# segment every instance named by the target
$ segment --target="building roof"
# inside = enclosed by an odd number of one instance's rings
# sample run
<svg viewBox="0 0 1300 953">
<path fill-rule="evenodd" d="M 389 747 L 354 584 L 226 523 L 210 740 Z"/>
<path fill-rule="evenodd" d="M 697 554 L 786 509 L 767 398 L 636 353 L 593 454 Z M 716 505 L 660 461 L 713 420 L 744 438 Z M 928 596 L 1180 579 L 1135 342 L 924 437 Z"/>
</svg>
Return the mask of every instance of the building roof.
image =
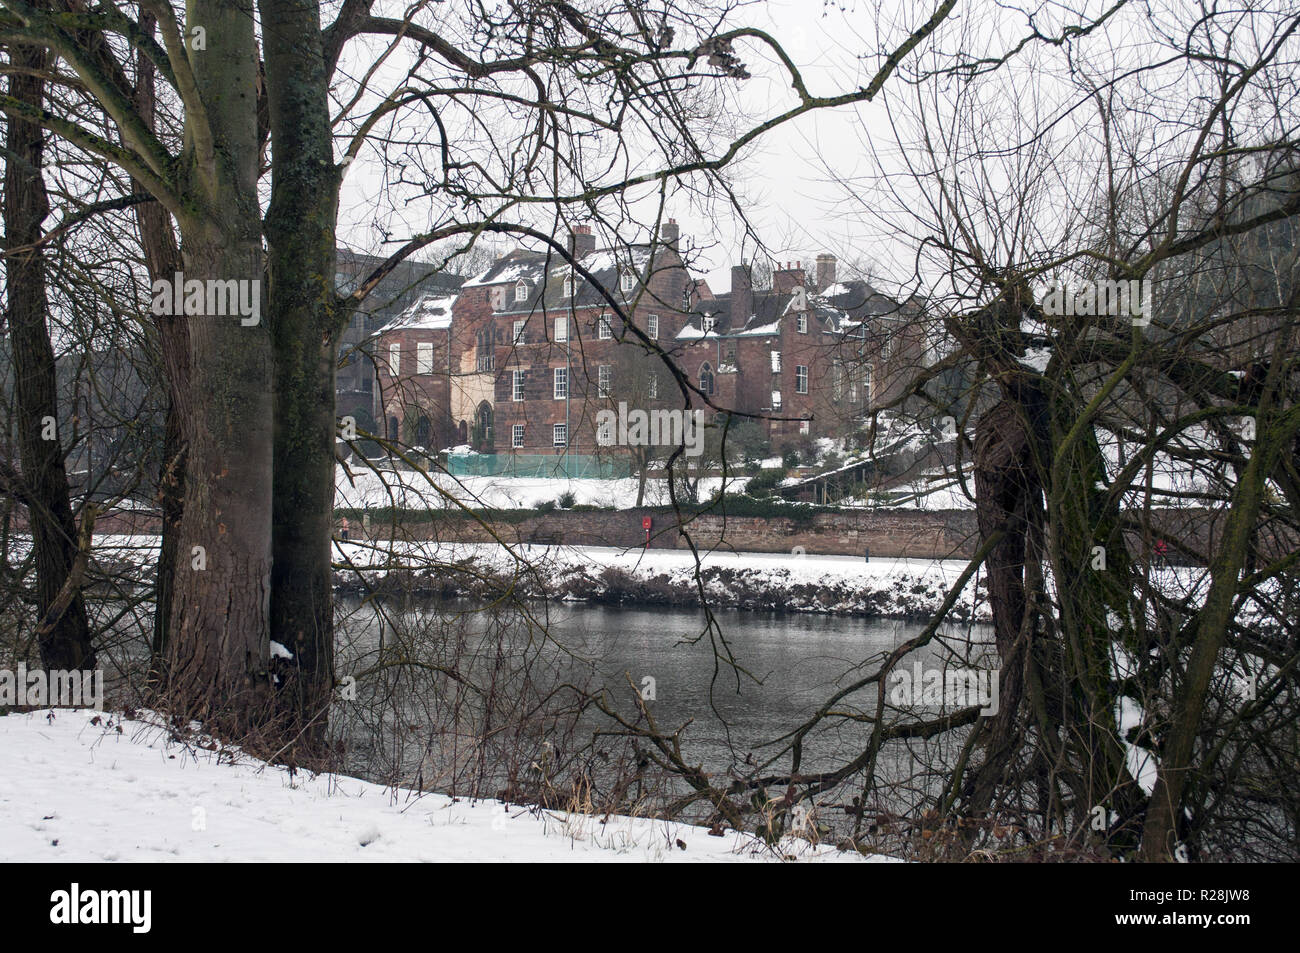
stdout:
<svg viewBox="0 0 1300 953">
<path fill-rule="evenodd" d="M 733 338 L 753 336 L 774 336 L 780 334 L 780 318 L 793 311 L 797 301 L 797 294 L 768 291 L 753 291 L 750 315 L 733 315 L 734 290 L 698 304 L 696 317 L 692 317 L 677 336 L 678 340 L 699 340 L 706 337 Z M 848 282 L 838 282 L 821 293 L 805 292 L 804 297 L 809 310 L 820 323 L 823 333 L 842 334 L 855 330 L 874 318 L 903 313 L 902 306 L 864 281 L 855 279 Z M 702 330 L 702 317 L 712 317 L 714 330 L 707 332 Z"/>
<path fill-rule="evenodd" d="M 465 281 L 464 288 L 506 285 L 505 307 L 497 314 L 530 313 L 542 310 L 604 306 L 609 302 L 598 286 L 572 271 L 567 261 L 553 252 L 533 252 L 517 250 L 499 260 L 483 272 Z M 652 245 L 639 244 L 613 250 L 607 249 L 596 250 L 578 259 L 578 263 L 607 291 L 619 300 L 629 300 L 641 292 L 640 284 L 652 262 Z M 621 276 L 629 270 L 638 277 L 638 287 L 626 293 L 622 291 Z M 566 281 L 572 272 L 576 280 L 573 295 L 564 294 Z M 517 301 L 514 289 L 521 280 L 526 284 L 526 297 Z M 661 248 L 658 254 L 667 255 L 669 250 Z"/>
<path fill-rule="evenodd" d="M 458 295 L 442 295 L 435 293 L 424 293 L 416 301 L 383 329 L 387 331 L 402 330 L 445 330 L 451 326 L 452 318 L 452 306 Z"/>
</svg>

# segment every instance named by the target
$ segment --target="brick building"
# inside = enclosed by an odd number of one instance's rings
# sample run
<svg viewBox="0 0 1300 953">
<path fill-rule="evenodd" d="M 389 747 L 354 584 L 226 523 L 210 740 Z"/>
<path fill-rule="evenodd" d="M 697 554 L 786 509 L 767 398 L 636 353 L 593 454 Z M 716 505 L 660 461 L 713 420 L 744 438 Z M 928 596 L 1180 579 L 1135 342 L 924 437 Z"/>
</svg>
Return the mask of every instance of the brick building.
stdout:
<svg viewBox="0 0 1300 953">
<path fill-rule="evenodd" d="M 373 348 L 376 334 L 426 296 L 445 296 L 454 293 L 464 279 L 454 275 L 431 271 L 430 265 L 417 261 L 404 261 L 384 278 L 351 316 L 339 342 L 339 362 L 336 381 L 337 415 L 354 417 L 362 428 L 371 432 L 383 432 L 381 404 L 377 399 L 375 385 L 379 368 Z M 386 260 L 382 257 L 362 254 L 340 247 L 337 251 L 335 283 L 340 292 L 350 290 Z"/>
<path fill-rule="evenodd" d="M 835 257 L 821 254 L 811 277 L 796 263 L 776 270 L 771 289 L 754 289 L 750 268 L 733 268 L 731 290 L 718 296 L 688 272 L 679 254 L 677 224 L 670 220 L 654 243 L 598 250 L 589 227 L 575 227 L 568 241 L 578 269 L 555 253 L 515 250 L 463 284 L 454 295 L 427 294 L 378 334 L 375 350 L 380 356 L 376 402 L 390 434 L 431 450 L 462 443 L 481 453 L 599 454 L 595 414 L 621 405 L 648 410 L 683 407 L 682 389 L 653 346 L 662 348 L 691 383 L 708 396 L 716 409 L 767 415 L 760 421 L 777 449 L 805 436 L 837 435 L 855 429 L 872 407 L 895 396 L 902 383 L 925 360 L 926 344 L 914 307 L 901 306 L 860 280 L 837 281 Z M 630 319 L 630 328 L 611 304 L 611 298 Z M 691 407 L 704 406 L 697 395 L 690 395 Z"/>
</svg>

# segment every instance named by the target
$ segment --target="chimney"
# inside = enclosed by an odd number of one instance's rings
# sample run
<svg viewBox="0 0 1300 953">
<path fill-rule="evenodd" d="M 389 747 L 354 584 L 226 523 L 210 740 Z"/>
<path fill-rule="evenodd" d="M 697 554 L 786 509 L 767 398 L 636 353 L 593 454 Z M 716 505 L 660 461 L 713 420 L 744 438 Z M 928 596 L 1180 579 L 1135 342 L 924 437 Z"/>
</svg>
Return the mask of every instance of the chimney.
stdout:
<svg viewBox="0 0 1300 953">
<path fill-rule="evenodd" d="M 678 245 L 679 235 L 679 228 L 678 224 L 674 218 L 669 218 L 666 223 L 663 223 L 660 228 L 660 241 L 663 245 L 676 250 Z"/>
<path fill-rule="evenodd" d="M 835 256 L 828 253 L 822 253 L 816 257 L 816 286 L 818 292 L 824 292 L 827 288 L 836 283 L 836 272 L 837 260 Z"/>
<path fill-rule="evenodd" d="M 595 238 L 589 225 L 576 225 L 571 229 L 569 244 L 569 252 L 576 259 L 581 259 L 595 252 Z"/>
<path fill-rule="evenodd" d="M 794 288 L 806 285 L 806 276 L 803 271 L 801 262 L 793 263 L 788 262 L 773 273 L 773 291 L 778 294 L 791 294 Z"/>
<path fill-rule="evenodd" d="M 753 313 L 753 303 L 752 274 L 749 266 L 743 264 L 732 267 L 730 300 L 731 304 L 731 326 L 736 329 L 743 325 Z"/>
</svg>

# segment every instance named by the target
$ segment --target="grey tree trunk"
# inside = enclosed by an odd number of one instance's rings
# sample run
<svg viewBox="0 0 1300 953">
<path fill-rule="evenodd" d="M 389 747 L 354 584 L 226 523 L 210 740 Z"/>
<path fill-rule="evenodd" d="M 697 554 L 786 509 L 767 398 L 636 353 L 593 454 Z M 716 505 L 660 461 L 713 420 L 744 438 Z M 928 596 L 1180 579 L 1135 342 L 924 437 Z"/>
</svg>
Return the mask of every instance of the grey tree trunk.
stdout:
<svg viewBox="0 0 1300 953">
<path fill-rule="evenodd" d="M 173 709 L 229 727 L 261 726 L 273 715 L 268 667 L 270 630 L 272 390 L 270 335 L 265 320 L 247 327 L 237 315 L 187 315 L 190 384 L 177 396 L 187 451 L 182 518 L 166 659 L 168 699 Z M 263 268 L 256 187 L 259 153 L 256 114 L 258 63 L 251 4 L 194 0 L 189 7 L 189 22 L 206 27 L 207 51 L 188 54 L 203 109 L 200 115 L 188 107 L 180 189 L 194 213 L 179 215 L 185 281 L 228 280 L 262 282 Z"/>
<path fill-rule="evenodd" d="M 269 310 L 275 360 L 274 557 L 271 584 L 271 624 L 274 637 L 292 651 L 282 702 L 293 720 L 305 727 L 304 742 L 320 737 L 333 687 L 333 621 L 330 554 L 334 489 L 336 423 L 335 392 L 337 339 L 347 315 L 338 308 L 334 284 L 337 199 L 341 177 L 333 158 L 328 102 L 328 74 L 323 49 L 318 6 L 289 0 L 260 0 L 272 151 L 272 194 L 265 225 L 270 283 Z"/>
</svg>

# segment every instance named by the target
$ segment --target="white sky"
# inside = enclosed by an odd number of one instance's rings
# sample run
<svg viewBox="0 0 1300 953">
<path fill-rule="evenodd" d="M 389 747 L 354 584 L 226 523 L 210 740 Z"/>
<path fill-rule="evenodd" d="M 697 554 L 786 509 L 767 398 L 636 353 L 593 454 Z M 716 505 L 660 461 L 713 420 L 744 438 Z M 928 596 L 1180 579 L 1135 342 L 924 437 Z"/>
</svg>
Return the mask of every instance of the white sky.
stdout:
<svg viewBox="0 0 1300 953">
<path fill-rule="evenodd" d="M 1034 221 L 1018 238 L 1040 248 L 1059 248 L 1092 226 L 1096 185 L 1102 172 L 1097 116 L 1087 90 L 1139 63 L 1148 64 L 1180 48 L 1197 17 L 1197 5 L 1186 0 L 1133 3 L 1092 36 L 1069 49 L 1032 42 L 990 80 L 970 86 L 948 78 L 924 84 L 931 129 L 961 161 L 971 198 L 962 220 L 989 241 L 1005 232 L 1004 212 L 993 206 L 1010 203 Z M 879 267 L 889 292 L 913 270 L 918 237 L 939 217 L 908 192 L 916 187 L 896 174 L 917 157 L 912 146 L 900 151 L 891 122 L 903 122 L 918 100 L 899 72 L 890 78 L 880 99 L 870 104 L 815 111 L 769 133 L 729 168 L 748 220 L 775 262 L 801 260 L 808 269 L 818 251 Z M 782 43 L 814 95 L 832 95 L 866 85 L 889 53 L 930 15 L 939 0 L 769 0 L 740 5 L 725 24 L 765 29 Z M 1207 69 L 1172 56 L 1168 76 L 1152 71 L 1123 90 L 1112 134 L 1140 153 L 1146 169 L 1161 165 L 1160 154 L 1174 155 L 1204 115 Z M 428 200 L 410 201 L 386 183 L 370 150 L 348 172 L 341 203 L 339 237 L 360 251 L 387 252 L 431 224 Z M 670 196 L 665 215 L 678 219 L 685 245 L 700 250 L 699 266 L 716 292 L 730 288 L 730 265 L 756 256 L 733 209 L 719 202 L 704 204 L 691 195 Z M 989 0 L 961 0 L 933 40 L 943 51 L 992 56 L 1013 48 L 1029 31 L 1025 14 Z M 746 81 L 725 80 L 735 111 L 716 120 L 744 129 L 795 102 L 785 73 L 762 44 L 748 40 L 734 50 L 754 76 Z M 1114 0 L 1036 0 L 1025 4 L 1037 29 L 1049 35 L 1109 8 Z M 1251 23 L 1224 18 L 1214 35 L 1196 40 L 1216 47 L 1230 35 L 1236 55 L 1251 59 Z M 350 46 L 342 71 L 357 77 L 373 66 L 385 44 Z M 389 89 L 405 75 L 397 53 L 378 70 L 376 88 Z M 399 131 L 414 143 L 434 141 L 424 113 Z M 636 222 L 648 228 L 657 208 L 644 189 L 634 209 Z M 978 120 L 950 130 L 945 122 L 958 99 Z M 1032 173 L 1042 179 L 1022 202 L 1011 185 Z M 905 63 L 934 65 L 923 43 Z M 1259 15 L 1266 35 L 1274 12 Z M 621 232 L 624 241 L 645 237 Z M 503 250 L 514 243 L 498 237 Z"/>
<path fill-rule="evenodd" d="M 843 189 L 829 180 L 825 165 L 830 162 L 838 173 L 850 174 L 858 168 L 859 134 L 882 112 L 877 105 L 808 114 L 768 134 L 735 163 L 729 176 L 742 198 L 749 219 L 775 261 L 801 260 L 808 269 L 818 251 L 830 251 L 844 257 L 878 257 L 880 250 L 865 247 L 860 227 L 836 213 L 843 203 Z M 807 0 L 772 0 L 744 6 L 734 12 L 729 24 L 751 26 L 768 31 L 779 40 L 803 72 L 813 94 L 836 94 L 865 82 L 878 66 L 875 6 L 852 3 L 848 9 Z M 753 242 L 743 243 L 734 211 L 719 205 L 706 208 L 684 196 L 670 201 L 665 215 L 677 218 L 684 240 L 699 250 L 702 269 L 713 287 L 721 292 L 730 286 L 730 265 L 754 258 Z M 345 178 L 340 218 L 340 238 L 354 248 L 379 253 L 396 246 L 383 246 L 376 225 L 384 186 L 375 164 L 364 155 Z M 748 42 L 735 50 L 754 76 L 744 82 L 726 81 L 755 116 L 779 103 L 794 103 L 789 84 L 774 57 L 760 43 Z M 369 46 L 363 52 L 351 47 L 343 67 L 354 77 L 368 69 L 367 54 L 382 47 Z M 393 238 L 403 238 L 421 228 L 418 218 L 395 223 L 391 214 L 381 215 Z M 905 3 L 908 30 L 926 4 Z M 640 206 L 652 220 L 655 209 L 652 202 Z"/>
</svg>

